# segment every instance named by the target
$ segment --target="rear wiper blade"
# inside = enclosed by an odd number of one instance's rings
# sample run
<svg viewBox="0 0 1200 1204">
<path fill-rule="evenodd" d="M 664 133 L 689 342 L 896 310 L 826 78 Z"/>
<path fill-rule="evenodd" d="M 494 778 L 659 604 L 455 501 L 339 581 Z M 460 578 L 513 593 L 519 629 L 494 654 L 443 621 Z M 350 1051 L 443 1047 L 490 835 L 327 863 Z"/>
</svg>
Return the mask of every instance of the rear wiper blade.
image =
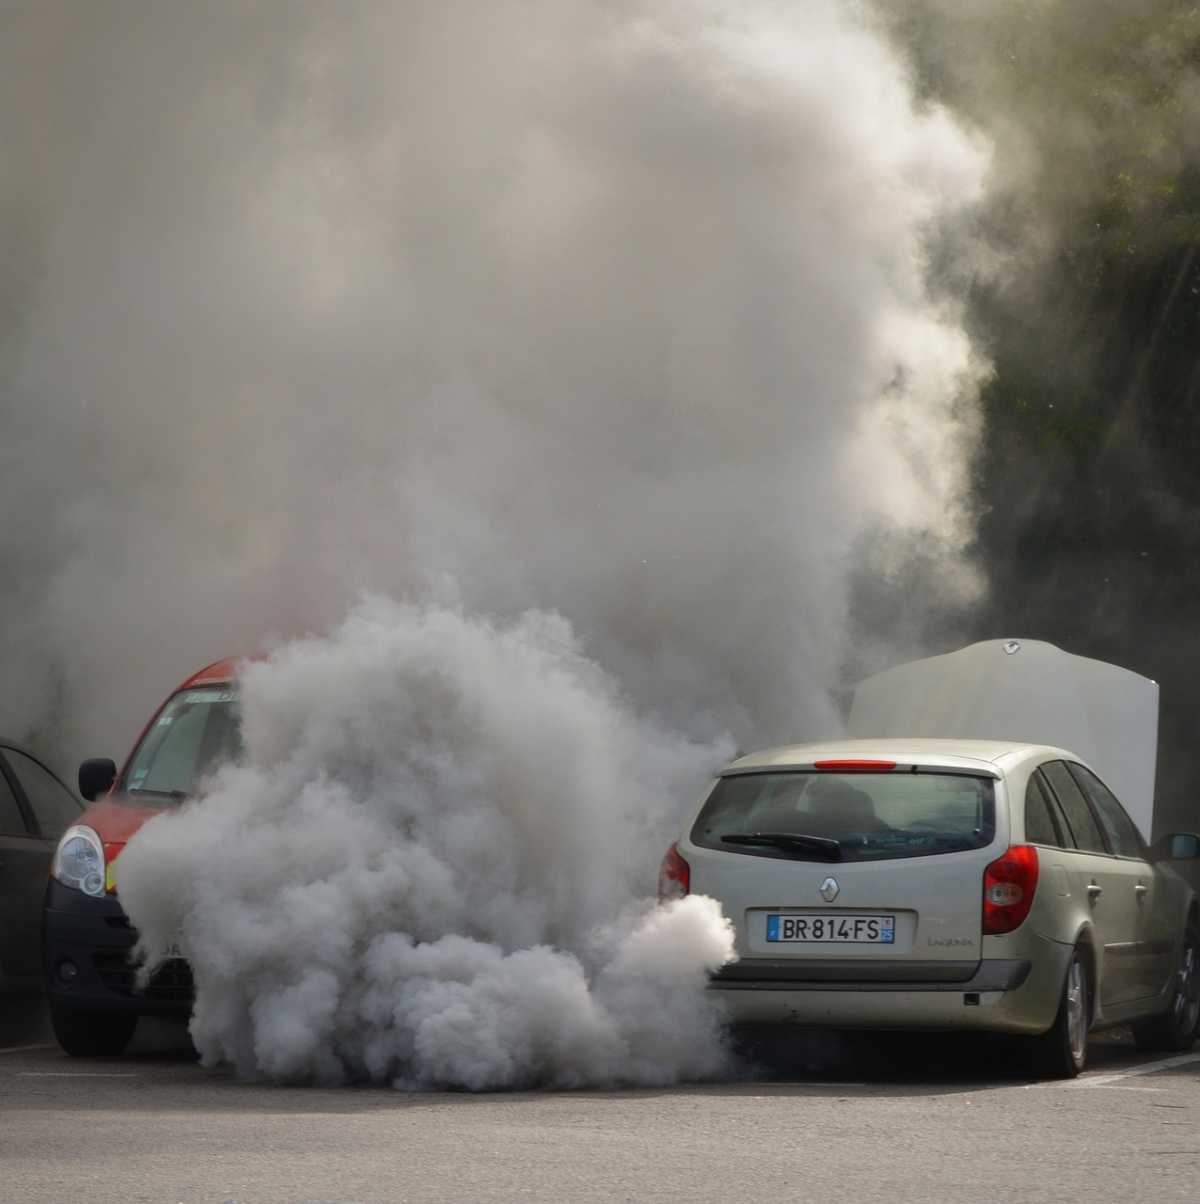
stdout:
<svg viewBox="0 0 1200 1204">
<path fill-rule="evenodd" d="M 841 844 L 838 840 L 802 834 L 801 833 L 733 833 L 721 835 L 720 840 L 724 843 L 772 847 L 795 852 L 812 854 L 820 859 L 831 861 L 841 861 Z"/>
</svg>

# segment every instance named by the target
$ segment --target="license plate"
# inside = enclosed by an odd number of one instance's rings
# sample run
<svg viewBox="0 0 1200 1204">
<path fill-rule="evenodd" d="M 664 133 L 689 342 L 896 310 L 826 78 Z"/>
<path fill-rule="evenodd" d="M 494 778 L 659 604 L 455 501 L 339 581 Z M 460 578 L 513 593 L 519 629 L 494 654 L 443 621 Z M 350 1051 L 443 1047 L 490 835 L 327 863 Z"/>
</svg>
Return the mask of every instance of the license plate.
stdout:
<svg viewBox="0 0 1200 1204">
<path fill-rule="evenodd" d="M 888 915 L 769 914 L 766 919 L 766 938 L 768 942 L 795 943 L 821 943 L 893 944 L 895 939 L 895 916 Z"/>
</svg>

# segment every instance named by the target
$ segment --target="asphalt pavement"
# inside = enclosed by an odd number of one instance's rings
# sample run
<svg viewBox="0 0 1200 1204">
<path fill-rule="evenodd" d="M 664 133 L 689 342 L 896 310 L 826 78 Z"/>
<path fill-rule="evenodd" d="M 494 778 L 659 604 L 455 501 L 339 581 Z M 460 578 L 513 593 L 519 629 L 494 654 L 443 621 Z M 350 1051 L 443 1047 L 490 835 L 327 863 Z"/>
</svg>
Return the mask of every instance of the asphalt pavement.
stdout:
<svg viewBox="0 0 1200 1204">
<path fill-rule="evenodd" d="M 1122 1033 L 1093 1039 L 1089 1072 L 1073 1083 L 1039 1084 L 1025 1078 L 1011 1048 L 986 1041 L 877 1036 L 850 1040 L 812 1035 L 781 1049 L 761 1048 L 762 1064 L 738 1082 L 635 1091 L 544 1093 L 404 1093 L 383 1087 L 319 1088 L 250 1084 L 197 1063 L 182 1025 L 143 1023 L 130 1054 L 115 1060 L 70 1060 L 54 1046 L 36 1009 L 0 1011 L 0 1201 L 179 1202 L 188 1204 L 413 1201 L 696 1201 L 931 1202 L 1194 1201 L 1200 1198 L 1200 1051 L 1171 1058 L 1141 1055 Z"/>
</svg>

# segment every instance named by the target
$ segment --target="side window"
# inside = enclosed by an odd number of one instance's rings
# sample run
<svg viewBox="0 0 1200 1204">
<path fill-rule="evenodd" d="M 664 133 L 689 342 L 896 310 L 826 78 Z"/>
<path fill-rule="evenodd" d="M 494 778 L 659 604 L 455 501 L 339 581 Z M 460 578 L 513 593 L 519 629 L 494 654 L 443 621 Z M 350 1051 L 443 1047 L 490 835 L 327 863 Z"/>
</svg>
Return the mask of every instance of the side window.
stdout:
<svg viewBox="0 0 1200 1204">
<path fill-rule="evenodd" d="M 1061 847 L 1071 849 L 1076 847 L 1075 840 L 1064 812 L 1053 792 L 1041 769 L 1034 774 L 1055 826 L 1061 838 Z"/>
<path fill-rule="evenodd" d="M 24 818 L 15 796 L 6 778 L 0 772 L 0 836 L 29 836 Z"/>
<path fill-rule="evenodd" d="M 1063 841 L 1037 774 L 1029 778 L 1025 798 L 1025 838 L 1028 842 L 1047 846 L 1062 847 Z"/>
<path fill-rule="evenodd" d="M 1101 853 L 1108 852 L 1099 828 L 1079 787 L 1063 762 L 1056 761 L 1042 765 L 1041 770 L 1062 808 L 1073 835 L 1076 847 L 1082 851 Z"/>
<path fill-rule="evenodd" d="M 1069 771 L 1093 805 L 1114 852 L 1121 856 L 1141 858 L 1145 855 L 1140 837 L 1135 826 L 1124 810 L 1119 801 L 1097 776 L 1085 767 L 1076 763 L 1068 763 Z"/>
<path fill-rule="evenodd" d="M 82 807 L 64 785 L 37 761 L 13 749 L 6 749 L 5 753 L 10 766 L 17 777 L 36 818 L 44 838 L 57 840 L 69 826 L 78 820 Z"/>
<path fill-rule="evenodd" d="M 1059 847 L 1066 849 L 1076 849 L 1075 839 L 1065 814 L 1045 776 L 1044 777 L 1044 765 L 1033 773 L 1031 781 L 1035 781 L 1055 829 L 1059 837 Z"/>
</svg>

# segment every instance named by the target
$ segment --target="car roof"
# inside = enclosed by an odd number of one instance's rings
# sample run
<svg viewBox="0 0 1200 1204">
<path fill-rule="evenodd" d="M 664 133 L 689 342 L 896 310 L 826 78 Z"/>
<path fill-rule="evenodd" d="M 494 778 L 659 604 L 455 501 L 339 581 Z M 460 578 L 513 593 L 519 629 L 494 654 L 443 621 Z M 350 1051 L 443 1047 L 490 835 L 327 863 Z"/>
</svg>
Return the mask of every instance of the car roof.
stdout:
<svg viewBox="0 0 1200 1204">
<path fill-rule="evenodd" d="M 248 660 L 259 659 L 254 657 L 232 656 L 214 662 L 199 670 L 181 684 L 176 690 L 185 689 L 200 685 L 229 682 L 235 678 L 238 666 Z"/>
<path fill-rule="evenodd" d="M 996 776 L 1028 759 L 1078 758 L 1067 750 L 1050 746 L 1011 741 L 915 738 L 886 738 L 882 739 L 851 739 L 773 747 L 741 756 L 724 767 L 722 775 L 777 769 L 810 769 L 817 760 L 887 759 L 902 764 L 936 765 L 941 767 L 983 770 L 990 776 Z"/>
</svg>

